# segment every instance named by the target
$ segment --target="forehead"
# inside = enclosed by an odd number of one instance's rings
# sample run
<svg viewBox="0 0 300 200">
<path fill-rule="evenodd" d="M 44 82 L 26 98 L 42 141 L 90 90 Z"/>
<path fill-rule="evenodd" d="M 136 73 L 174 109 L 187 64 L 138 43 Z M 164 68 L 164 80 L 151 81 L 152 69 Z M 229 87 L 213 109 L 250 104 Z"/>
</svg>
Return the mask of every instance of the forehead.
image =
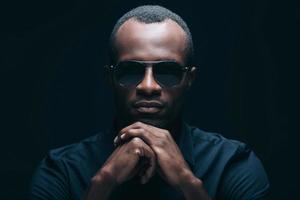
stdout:
<svg viewBox="0 0 300 200">
<path fill-rule="evenodd" d="M 118 60 L 128 60 L 132 59 L 139 60 L 175 60 L 181 63 L 183 63 L 184 60 L 187 41 L 186 34 L 182 28 L 175 22 L 171 20 L 166 20 L 162 22 L 146 24 L 133 19 L 130 19 L 123 24 L 119 29 L 116 34 L 115 39 L 115 45 L 117 52 L 117 56 Z"/>
</svg>

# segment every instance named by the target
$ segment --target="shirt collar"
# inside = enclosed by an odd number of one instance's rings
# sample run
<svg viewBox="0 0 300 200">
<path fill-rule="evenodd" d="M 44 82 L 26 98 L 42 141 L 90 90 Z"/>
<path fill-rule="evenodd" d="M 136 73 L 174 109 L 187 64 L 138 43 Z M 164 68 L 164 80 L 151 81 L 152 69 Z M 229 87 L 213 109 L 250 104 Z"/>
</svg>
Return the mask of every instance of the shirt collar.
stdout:
<svg viewBox="0 0 300 200">
<path fill-rule="evenodd" d="M 187 124 L 184 122 L 183 121 L 182 128 L 180 138 L 178 144 L 179 147 L 183 156 L 185 159 L 189 164 L 191 168 L 193 168 L 195 161 L 194 163 L 193 150 L 193 144 L 191 132 L 191 127 Z"/>
</svg>

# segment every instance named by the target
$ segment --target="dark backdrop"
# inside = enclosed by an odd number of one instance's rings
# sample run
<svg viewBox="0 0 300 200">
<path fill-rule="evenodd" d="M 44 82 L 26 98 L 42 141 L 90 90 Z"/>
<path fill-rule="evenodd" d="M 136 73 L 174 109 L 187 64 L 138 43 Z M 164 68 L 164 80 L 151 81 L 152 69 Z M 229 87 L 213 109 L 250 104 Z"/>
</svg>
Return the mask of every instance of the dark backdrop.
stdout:
<svg viewBox="0 0 300 200">
<path fill-rule="evenodd" d="M 26 1 L 1 1 L 1 87 L 1 113 L 3 117 L 1 128 L 1 194 L 0 199 L 23 199 L 31 176 L 36 166 L 49 149 L 75 142 L 109 126 L 113 115 L 111 93 L 103 82 L 102 66 L 106 63 L 106 51 L 109 34 L 116 20 L 130 8 L 146 3 L 157 3 L 165 6 L 181 15 L 188 23 L 194 38 L 196 54 L 196 62 L 199 67 L 198 79 L 188 97 L 186 116 L 188 122 L 205 130 L 219 132 L 227 137 L 240 140 L 249 144 L 262 160 L 270 179 L 272 187 L 272 199 L 300 199 L 298 186 L 299 178 L 298 150 L 299 130 L 297 126 L 299 119 L 296 110 L 298 88 L 299 44 L 299 11 L 295 2 L 289 1 L 258 0 L 254 1 L 222 0 L 200 1 L 131 1 L 111 0 L 104 3 L 100 1 L 40 1 L 34 0 Z"/>
</svg>

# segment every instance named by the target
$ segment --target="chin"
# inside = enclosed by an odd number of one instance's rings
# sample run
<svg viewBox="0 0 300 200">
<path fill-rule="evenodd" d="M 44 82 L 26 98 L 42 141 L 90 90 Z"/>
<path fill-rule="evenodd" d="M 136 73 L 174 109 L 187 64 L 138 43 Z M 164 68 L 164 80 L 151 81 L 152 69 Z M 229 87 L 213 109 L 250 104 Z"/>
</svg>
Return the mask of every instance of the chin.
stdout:
<svg viewBox="0 0 300 200">
<path fill-rule="evenodd" d="M 160 128 L 166 129 L 168 127 L 169 121 L 160 119 L 146 118 L 139 118 L 135 120 L 138 121 L 145 123 L 146 124 L 147 124 Z"/>
</svg>

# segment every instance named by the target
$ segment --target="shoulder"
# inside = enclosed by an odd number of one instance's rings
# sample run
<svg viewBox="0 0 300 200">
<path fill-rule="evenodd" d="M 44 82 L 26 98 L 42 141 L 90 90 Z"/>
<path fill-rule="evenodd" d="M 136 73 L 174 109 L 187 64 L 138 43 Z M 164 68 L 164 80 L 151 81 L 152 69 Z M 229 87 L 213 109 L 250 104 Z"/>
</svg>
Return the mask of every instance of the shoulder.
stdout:
<svg viewBox="0 0 300 200">
<path fill-rule="evenodd" d="M 98 145 L 98 144 L 101 140 L 101 133 L 98 134 L 94 135 L 87 138 L 79 142 L 71 144 L 61 147 L 53 149 L 49 151 L 45 158 L 50 158 L 54 160 L 69 161 L 73 161 L 71 160 L 83 158 L 84 155 L 92 151 L 99 146 Z"/>
<path fill-rule="evenodd" d="M 37 167 L 31 181 L 30 195 L 32 199 L 70 199 L 68 198 L 74 194 L 69 193 L 70 188 L 75 188 L 74 191 L 79 192 L 81 191 L 82 187 L 81 185 L 88 185 L 89 179 L 106 159 L 106 155 L 108 151 L 109 144 L 103 137 L 103 133 L 98 133 L 79 142 L 51 150 L 47 154 Z"/>
<path fill-rule="evenodd" d="M 208 132 L 200 129 L 196 127 L 191 126 L 189 127 L 192 139 L 195 152 L 196 153 L 201 150 L 211 151 L 222 154 L 231 158 L 237 157 L 249 154 L 251 152 L 251 148 L 246 144 L 240 141 L 227 138 L 218 133 L 212 132 Z"/>
<path fill-rule="evenodd" d="M 190 131 L 193 144 L 193 149 L 196 169 L 196 173 L 206 181 L 211 193 L 214 193 L 222 199 L 256 199 L 267 195 L 269 188 L 269 184 L 267 176 L 263 166 L 261 162 L 252 149 L 245 143 L 235 140 L 229 139 L 221 135 L 221 134 L 204 131 L 195 127 L 190 127 Z"/>
<path fill-rule="evenodd" d="M 93 135 L 78 142 L 61 147 L 53 149 L 49 151 L 45 158 L 49 158 L 57 161 L 70 162 L 76 161 L 78 163 L 82 161 L 87 162 L 91 159 L 97 158 L 95 159 L 100 161 L 102 157 L 104 157 L 112 150 L 113 146 L 113 138 L 112 134 L 110 130 L 106 130 Z"/>
<path fill-rule="evenodd" d="M 96 154 L 100 154 L 99 149 L 101 149 L 101 137 L 102 133 L 99 133 L 82 140 L 76 143 L 71 144 L 61 147 L 50 150 L 48 152 L 45 156 L 41 161 L 37 168 L 36 172 L 50 177 L 54 174 L 63 176 L 67 176 L 68 172 L 70 168 L 78 168 L 82 166 L 94 157 L 96 157 Z M 57 173 L 48 173 L 55 171 Z"/>
<path fill-rule="evenodd" d="M 220 134 L 211 132 L 208 132 L 192 126 L 187 126 L 188 131 L 187 132 L 190 136 L 191 140 L 190 141 L 193 161 L 197 175 L 209 179 L 215 179 L 211 182 L 218 182 L 223 173 L 225 168 L 233 162 L 246 158 L 250 155 L 251 150 L 248 145 L 244 143 L 239 141 L 226 138 Z M 215 175 L 211 176 L 212 172 Z"/>
<path fill-rule="evenodd" d="M 55 171 L 57 175 L 66 179 L 73 178 L 69 174 L 75 173 L 78 175 L 85 177 L 89 177 L 108 157 L 113 146 L 113 144 L 107 136 L 109 132 L 101 132 L 94 135 L 82 140 L 82 141 L 61 147 L 54 149 L 50 150 L 43 159 L 40 163 L 36 171 L 40 174 L 44 174 L 52 178 L 54 173 L 48 173 L 51 171 Z"/>
</svg>

